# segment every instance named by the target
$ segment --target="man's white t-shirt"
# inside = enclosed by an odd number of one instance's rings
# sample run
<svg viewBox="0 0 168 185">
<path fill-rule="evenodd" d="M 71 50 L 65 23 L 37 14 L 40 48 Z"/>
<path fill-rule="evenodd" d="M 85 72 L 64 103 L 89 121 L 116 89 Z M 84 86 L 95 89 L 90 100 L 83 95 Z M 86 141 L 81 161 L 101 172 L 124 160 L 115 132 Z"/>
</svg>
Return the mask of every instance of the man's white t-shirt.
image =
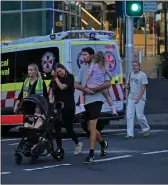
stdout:
<svg viewBox="0 0 168 185">
<path fill-rule="evenodd" d="M 130 92 L 128 98 L 132 100 L 136 100 L 139 94 L 140 94 L 142 84 L 143 85 L 147 85 L 148 83 L 147 77 L 145 73 L 141 71 L 140 71 L 137 73 L 131 72 L 129 79 L 130 87 Z M 146 99 L 146 88 L 140 100 L 145 101 Z"/>
</svg>

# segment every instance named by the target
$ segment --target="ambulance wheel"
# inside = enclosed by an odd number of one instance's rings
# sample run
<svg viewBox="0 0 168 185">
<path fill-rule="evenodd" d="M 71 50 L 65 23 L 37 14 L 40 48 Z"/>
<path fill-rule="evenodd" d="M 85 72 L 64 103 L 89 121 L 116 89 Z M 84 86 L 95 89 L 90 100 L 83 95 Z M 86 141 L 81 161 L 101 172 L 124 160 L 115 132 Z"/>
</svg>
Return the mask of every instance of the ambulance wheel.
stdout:
<svg viewBox="0 0 168 185">
<path fill-rule="evenodd" d="M 57 150 L 53 153 L 53 157 L 58 161 L 62 161 L 64 158 L 64 150 L 61 148 L 57 148 Z"/>
<path fill-rule="evenodd" d="M 21 155 L 17 155 L 16 157 L 15 155 L 15 160 L 16 164 L 20 165 L 21 163 L 22 165 L 22 160 L 23 160 Z"/>
</svg>

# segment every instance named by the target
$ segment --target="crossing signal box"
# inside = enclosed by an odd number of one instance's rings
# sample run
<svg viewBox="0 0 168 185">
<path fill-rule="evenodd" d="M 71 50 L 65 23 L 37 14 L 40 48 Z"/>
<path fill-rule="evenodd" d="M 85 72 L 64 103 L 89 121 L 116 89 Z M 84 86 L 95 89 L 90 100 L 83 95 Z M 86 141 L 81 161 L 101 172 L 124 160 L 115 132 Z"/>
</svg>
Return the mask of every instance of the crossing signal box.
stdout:
<svg viewBox="0 0 168 185">
<path fill-rule="evenodd" d="M 140 17 L 142 16 L 144 12 L 144 8 L 143 5 L 144 7 L 143 1 L 125 1 L 125 15 L 131 17 Z"/>
</svg>

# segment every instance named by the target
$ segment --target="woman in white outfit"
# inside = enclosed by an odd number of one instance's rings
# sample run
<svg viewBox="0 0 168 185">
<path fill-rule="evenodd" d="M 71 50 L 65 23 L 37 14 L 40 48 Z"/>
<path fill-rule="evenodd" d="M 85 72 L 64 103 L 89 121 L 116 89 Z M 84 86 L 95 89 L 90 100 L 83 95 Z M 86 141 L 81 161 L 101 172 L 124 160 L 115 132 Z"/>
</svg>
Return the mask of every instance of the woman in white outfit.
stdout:
<svg viewBox="0 0 168 185">
<path fill-rule="evenodd" d="M 128 100 L 126 117 L 127 119 L 127 134 L 125 138 L 133 138 L 134 136 L 134 124 L 135 112 L 138 121 L 141 127 L 144 136 L 148 136 L 150 128 L 147 122 L 147 120 L 144 114 L 144 110 L 146 99 L 146 86 L 148 83 L 147 77 L 145 73 L 141 71 L 140 70 L 140 63 L 135 61 L 134 63 L 133 61 L 133 71 L 129 76 L 126 87 L 129 91 Z"/>
</svg>

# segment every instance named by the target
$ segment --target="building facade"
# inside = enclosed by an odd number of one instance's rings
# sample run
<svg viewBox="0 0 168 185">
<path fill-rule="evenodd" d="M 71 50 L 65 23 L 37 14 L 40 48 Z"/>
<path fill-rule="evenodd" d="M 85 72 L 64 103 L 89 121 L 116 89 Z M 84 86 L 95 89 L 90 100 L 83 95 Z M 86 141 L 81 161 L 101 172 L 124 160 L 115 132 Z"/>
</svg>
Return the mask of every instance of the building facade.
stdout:
<svg viewBox="0 0 168 185">
<path fill-rule="evenodd" d="M 45 35 L 57 32 L 74 29 L 81 29 L 81 22 L 80 9 L 79 5 L 71 2 L 57 1 L 2 1 L 1 6 L 1 43 L 8 43 L 14 40 L 27 37 Z"/>
</svg>

